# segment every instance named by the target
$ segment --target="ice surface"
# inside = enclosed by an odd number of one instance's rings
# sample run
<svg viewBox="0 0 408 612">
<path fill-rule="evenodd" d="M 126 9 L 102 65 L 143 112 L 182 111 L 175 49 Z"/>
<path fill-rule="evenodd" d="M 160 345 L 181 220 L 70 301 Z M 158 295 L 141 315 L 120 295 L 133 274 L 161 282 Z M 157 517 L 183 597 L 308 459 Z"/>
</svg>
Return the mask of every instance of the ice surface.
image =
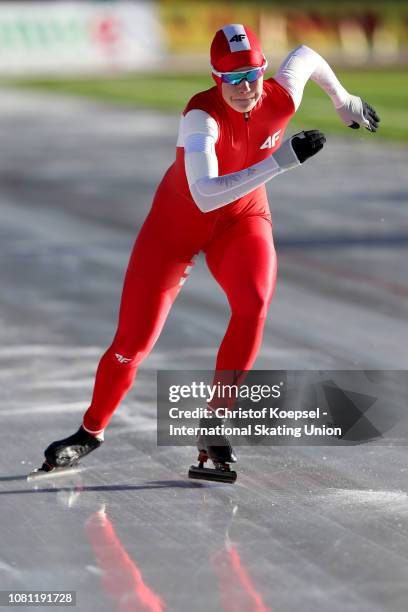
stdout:
<svg viewBox="0 0 408 612">
<path fill-rule="evenodd" d="M 197 453 L 191 448 L 157 448 L 155 441 L 155 373 L 158 368 L 211 368 L 228 316 L 225 299 L 200 258 L 171 314 L 161 338 L 139 373 L 138 381 L 107 430 L 105 445 L 83 461 L 83 472 L 56 481 L 26 482 L 26 474 L 41 464 L 43 448 L 52 440 L 74 432 L 89 401 L 97 361 L 113 335 L 122 278 L 131 246 L 161 174 L 174 157 L 177 117 L 3 90 L 0 100 L 0 129 L 3 153 L 0 159 L 0 301 L 0 415 L 2 432 L 0 490 L 0 590 L 76 590 L 79 611 L 174 611 L 375 612 L 405 612 L 408 590 L 407 449 L 364 446 L 341 448 L 239 448 L 238 480 L 235 486 L 187 480 L 187 472 Z M 269 191 L 279 254 L 279 279 L 257 368 L 407 368 L 407 276 L 406 151 L 362 138 L 350 130 L 343 139 L 329 138 L 325 153 L 301 167 L 296 182 L 284 175 L 269 185 Z"/>
</svg>

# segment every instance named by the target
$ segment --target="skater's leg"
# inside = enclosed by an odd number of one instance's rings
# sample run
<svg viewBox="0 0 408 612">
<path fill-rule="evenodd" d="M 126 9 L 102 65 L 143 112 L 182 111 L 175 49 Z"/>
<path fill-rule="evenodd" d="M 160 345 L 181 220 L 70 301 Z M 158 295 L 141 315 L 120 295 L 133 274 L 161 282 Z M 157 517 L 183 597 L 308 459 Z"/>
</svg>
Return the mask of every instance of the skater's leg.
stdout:
<svg viewBox="0 0 408 612">
<path fill-rule="evenodd" d="M 253 216 L 238 221 L 207 248 L 207 263 L 212 273 L 227 295 L 231 309 L 231 316 L 227 331 L 218 352 L 213 383 L 239 387 L 255 359 L 260 346 L 265 322 L 276 281 L 276 259 L 270 223 L 266 218 Z M 199 452 L 199 467 L 190 466 L 189 477 L 234 482 L 237 474 L 229 469 L 229 464 L 237 460 L 227 436 L 213 436 L 201 432 L 197 440 Z M 223 398 L 222 394 L 213 398 L 209 407 L 213 410 L 222 407 L 232 407 L 235 397 Z M 213 413 L 212 417 L 200 420 L 200 427 L 207 428 L 225 422 L 221 415 Z M 211 458 L 216 470 L 205 468 L 204 464 L 207 458 Z"/>
<path fill-rule="evenodd" d="M 104 354 L 98 366 L 91 405 L 84 416 L 84 428 L 95 435 L 104 429 L 109 422 L 113 413 L 133 383 L 139 365 L 152 349 L 161 331 L 173 303 L 192 262 L 188 260 L 182 261 L 172 255 L 164 242 L 159 240 L 147 222 L 140 233 L 131 256 L 125 279 L 120 309 L 118 327 L 112 344 Z"/>
<path fill-rule="evenodd" d="M 226 384 L 238 384 L 242 382 L 245 371 L 251 369 L 261 345 L 266 317 L 276 283 L 277 264 L 270 222 L 264 218 L 255 216 L 240 220 L 207 250 L 207 263 L 214 277 L 226 293 L 231 309 L 231 315 L 228 327 L 217 355 L 215 381 Z M 218 405 L 225 405 L 223 398 L 219 398 Z"/>
<path fill-rule="evenodd" d="M 218 353 L 216 365 L 216 370 L 250 370 L 260 348 L 265 321 L 275 286 L 276 280 L 277 265 L 270 222 L 261 217 L 249 217 L 238 222 L 214 245 L 207 250 L 207 263 L 214 277 L 226 293 L 231 309 L 231 316 L 227 330 Z"/>
</svg>

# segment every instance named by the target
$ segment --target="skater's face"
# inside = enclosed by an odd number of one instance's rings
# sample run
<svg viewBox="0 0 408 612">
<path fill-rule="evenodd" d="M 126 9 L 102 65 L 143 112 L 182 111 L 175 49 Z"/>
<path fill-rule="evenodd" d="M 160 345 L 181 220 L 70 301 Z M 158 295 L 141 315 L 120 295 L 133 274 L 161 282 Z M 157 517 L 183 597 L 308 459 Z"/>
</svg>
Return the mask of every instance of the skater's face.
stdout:
<svg viewBox="0 0 408 612">
<path fill-rule="evenodd" d="M 253 82 L 248 82 L 248 80 L 244 79 L 236 85 L 224 82 L 221 82 L 222 91 L 222 95 L 227 104 L 238 112 L 247 113 L 253 109 L 262 95 L 263 85 L 263 77 L 262 75 Z M 251 66 L 244 66 L 233 72 L 243 72 L 251 69 Z"/>
</svg>

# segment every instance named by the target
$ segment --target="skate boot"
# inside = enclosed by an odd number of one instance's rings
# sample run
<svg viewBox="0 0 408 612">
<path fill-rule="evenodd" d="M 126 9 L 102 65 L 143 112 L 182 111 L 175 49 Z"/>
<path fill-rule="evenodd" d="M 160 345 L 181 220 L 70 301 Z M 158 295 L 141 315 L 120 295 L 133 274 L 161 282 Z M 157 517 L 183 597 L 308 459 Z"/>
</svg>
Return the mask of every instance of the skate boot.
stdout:
<svg viewBox="0 0 408 612">
<path fill-rule="evenodd" d="M 198 459 L 199 465 L 190 467 L 189 472 L 189 477 L 193 479 L 203 479 L 221 482 L 234 483 L 237 477 L 236 472 L 231 470 L 229 464 L 237 462 L 237 458 L 227 437 L 221 433 L 216 435 L 210 435 L 200 432 L 197 438 L 197 447 L 199 451 Z M 209 429 L 218 426 L 222 427 L 226 420 L 215 416 L 211 418 L 201 418 L 199 426 L 202 428 Z M 214 468 L 203 467 L 209 458 L 214 465 Z"/>
<path fill-rule="evenodd" d="M 70 472 L 76 467 L 80 459 L 88 454 L 97 448 L 102 444 L 103 440 L 94 436 L 89 433 L 81 426 L 77 432 L 67 438 L 53 442 L 44 450 L 45 460 L 43 464 L 40 468 L 29 474 L 28 479 L 48 474 L 52 472 L 52 476 L 59 474 Z"/>
</svg>

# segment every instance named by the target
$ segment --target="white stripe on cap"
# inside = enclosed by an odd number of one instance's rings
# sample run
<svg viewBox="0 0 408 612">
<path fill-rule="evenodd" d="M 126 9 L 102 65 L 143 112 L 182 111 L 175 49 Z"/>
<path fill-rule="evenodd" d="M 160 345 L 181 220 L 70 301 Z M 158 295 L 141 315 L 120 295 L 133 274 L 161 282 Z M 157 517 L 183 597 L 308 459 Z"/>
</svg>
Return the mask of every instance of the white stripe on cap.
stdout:
<svg viewBox="0 0 408 612">
<path fill-rule="evenodd" d="M 244 28 L 241 24 L 231 24 L 222 28 L 222 29 L 228 41 L 231 52 L 235 52 L 247 50 L 250 50 L 251 48 L 247 35 Z"/>
</svg>

